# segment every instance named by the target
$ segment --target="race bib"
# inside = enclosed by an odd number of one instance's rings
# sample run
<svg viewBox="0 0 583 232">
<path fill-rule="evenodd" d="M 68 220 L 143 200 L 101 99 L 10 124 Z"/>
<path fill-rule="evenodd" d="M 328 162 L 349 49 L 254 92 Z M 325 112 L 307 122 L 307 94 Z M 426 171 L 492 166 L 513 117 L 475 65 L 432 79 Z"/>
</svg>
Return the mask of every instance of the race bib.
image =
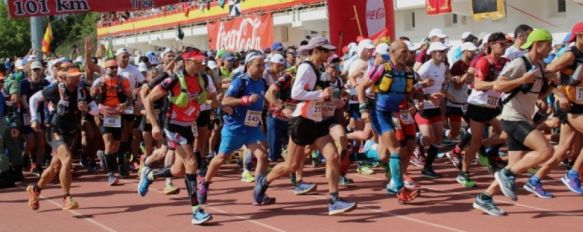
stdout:
<svg viewBox="0 0 583 232">
<path fill-rule="evenodd" d="M 31 118 L 30 114 L 26 113 L 23 113 L 23 122 L 24 126 L 30 126 L 31 124 Z"/>
<path fill-rule="evenodd" d="M 130 115 L 134 114 L 134 106 L 130 105 L 129 105 L 124 109 L 123 114 Z"/>
<path fill-rule="evenodd" d="M 414 121 L 409 110 L 401 110 L 399 115 L 402 122 L 407 125 L 415 123 L 414 122 Z"/>
<path fill-rule="evenodd" d="M 258 126 L 261 119 L 261 115 L 262 113 L 261 111 L 257 111 L 247 110 L 244 123 L 245 126 L 253 127 L 257 127 Z"/>
<path fill-rule="evenodd" d="M 488 96 L 487 103 L 487 105 L 496 107 L 498 106 L 499 98 L 495 96 Z"/>
<path fill-rule="evenodd" d="M 576 87 L 576 101 L 579 102 L 583 101 L 583 87 Z"/>
<path fill-rule="evenodd" d="M 334 116 L 335 111 L 336 107 L 336 105 L 333 101 L 329 101 L 324 103 L 324 109 L 323 116 L 328 117 Z"/>
<path fill-rule="evenodd" d="M 105 115 L 103 118 L 103 125 L 106 127 L 117 128 L 121 128 L 121 116 L 119 115 Z"/>
<path fill-rule="evenodd" d="M 313 113 L 313 117 L 317 118 L 321 118 L 322 117 L 322 113 L 323 103 L 322 101 L 315 101 L 314 104 L 313 109 L 314 109 Z"/>
</svg>

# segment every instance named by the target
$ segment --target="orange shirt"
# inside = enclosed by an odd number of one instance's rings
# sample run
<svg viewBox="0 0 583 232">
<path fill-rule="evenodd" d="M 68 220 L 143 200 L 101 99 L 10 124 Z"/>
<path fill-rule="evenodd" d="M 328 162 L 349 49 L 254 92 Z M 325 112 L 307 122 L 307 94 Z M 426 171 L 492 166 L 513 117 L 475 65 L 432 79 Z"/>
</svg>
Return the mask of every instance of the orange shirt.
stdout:
<svg viewBox="0 0 583 232">
<path fill-rule="evenodd" d="M 103 105 L 111 107 L 116 107 L 120 105 L 121 103 L 119 98 L 118 97 L 118 85 L 119 77 L 115 79 L 102 78 L 105 86 L 105 98 L 103 104 Z M 123 78 L 122 81 L 122 94 L 126 93 L 126 92 L 130 91 L 129 79 Z"/>
</svg>

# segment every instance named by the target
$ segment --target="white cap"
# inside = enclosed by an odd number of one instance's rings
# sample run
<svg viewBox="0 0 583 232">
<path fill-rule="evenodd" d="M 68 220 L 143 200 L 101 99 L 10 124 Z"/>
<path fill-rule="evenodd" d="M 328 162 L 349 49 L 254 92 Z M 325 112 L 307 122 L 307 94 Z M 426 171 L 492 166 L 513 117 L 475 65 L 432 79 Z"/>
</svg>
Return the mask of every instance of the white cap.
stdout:
<svg viewBox="0 0 583 232">
<path fill-rule="evenodd" d="M 161 53 L 161 57 L 164 57 L 167 53 L 174 52 L 171 48 L 168 48 L 164 49 L 165 50 Z"/>
<path fill-rule="evenodd" d="M 43 67 L 41 63 L 42 62 L 37 61 L 33 61 L 31 64 L 30 68 L 33 69 L 39 68 L 42 69 Z"/>
<path fill-rule="evenodd" d="M 388 49 L 391 47 L 386 43 L 383 42 L 383 43 L 378 44 L 375 49 L 375 53 L 381 55 L 389 55 Z"/>
<path fill-rule="evenodd" d="M 121 55 L 125 53 L 129 54 L 129 51 L 125 48 L 121 48 L 116 51 L 116 56 L 117 56 Z"/>
<path fill-rule="evenodd" d="M 473 43 L 469 42 L 466 42 L 462 44 L 461 49 L 462 52 L 467 51 L 476 51 L 478 49 Z"/>
<path fill-rule="evenodd" d="M 406 44 L 409 51 L 417 51 L 419 48 L 420 47 L 407 40 L 402 41 Z"/>
<path fill-rule="evenodd" d="M 488 42 L 489 38 L 491 34 L 489 33 L 488 33 L 484 35 L 482 39 L 481 47 L 484 47 Z"/>
<path fill-rule="evenodd" d="M 141 72 L 147 72 L 148 70 L 147 66 L 144 62 L 140 62 L 139 64 L 138 62 L 138 70 Z"/>
<path fill-rule="evenodd" d="M 427 51 L 427 54 L 431 54 L 431 52 L 436 51 L 444 51 L 450 48 L 441 42 L 432 42 L 429 47 Z"/>
<path fill-rule="evenodd" d="M 432 29 L 429 34 L 429 38 L 437 37 L 443 39 L 448 37 L 441 29 L 437 28 L 433 29 Z"/>
<path fill-rule="evenodd" d="M 283 56 L 280 54 L 277 53 L 272 55 L 269 58 L 269 63 L 285 64 L 285 60 Z"/>
<path fill-rule="evenodd" d="M 473 34 L 470 32 L 465 32 L 463 33 L 462 34 L 461 39 L 463 40 L 467 38 L 469 36 Z"/>
<path fill-rule="evenodd" d="M 361 51 L 364 49 L 371 49 L 375 48 L 375 46 L 371 39 L 365 39 L 363 40 L 361 40 L 358 45 L 358 50 Z"/>
<path fill-rule="evenodd" d="M 146 57 L 147 57 L 150 64 L 154 65 L 158 65 L 159 63 L 159 62 L 155 53 L 151 51 L 148 51 Z"/>
<path fill-rule="evenodd" d="M 24 67 L 26 63 L 26 61 L 22 59 L 21 60 L 20 58 L 16 60 L 15 63 L 15 67 L 17 70 L 21 70 L 25 68 Z"/>
<path fill-rule="evenodd" d="M 217 64 L 216 62 L 212 60 L 208 60 L 207 64 L 208 68 L 213 69 L 217 68 Z"/>
</svg>

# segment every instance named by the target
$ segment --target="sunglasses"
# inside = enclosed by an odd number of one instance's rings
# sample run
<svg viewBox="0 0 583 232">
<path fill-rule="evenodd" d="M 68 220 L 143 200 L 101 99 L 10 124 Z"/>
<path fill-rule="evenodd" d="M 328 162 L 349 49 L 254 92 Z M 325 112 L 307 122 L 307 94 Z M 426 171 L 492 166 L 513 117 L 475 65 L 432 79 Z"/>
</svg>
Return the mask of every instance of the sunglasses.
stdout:
<svg viewBox="0 0 583 232">
<path fill-rule="evenodd" d="M 36 68 L 32 70 L 35 72 L 38 72 L 42 70 L 40 68 Z"/>
<path fill-rule="evenodd" d="M 118 69 L 118 66 L 110 66 L 108 67 L 105 68 L 112 69 Z"/>
</svg>

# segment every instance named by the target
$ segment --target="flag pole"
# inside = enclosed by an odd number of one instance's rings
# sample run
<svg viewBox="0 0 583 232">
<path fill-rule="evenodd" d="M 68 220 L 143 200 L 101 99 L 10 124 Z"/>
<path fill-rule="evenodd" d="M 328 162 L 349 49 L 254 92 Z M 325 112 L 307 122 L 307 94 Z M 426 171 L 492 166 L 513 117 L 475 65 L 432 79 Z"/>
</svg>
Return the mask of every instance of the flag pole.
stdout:
<svg viewBox="0 0 583 232">
<path fill-rule="evenodd" d="M 353 5 L 353 8 L 354 12 L 358 27 L 360 35 L 360 36 L 364 36 L 363 33 L 362 28 L 360 22 L 360 21 L 357 10 L 356 5 Z"/>
</svg>

